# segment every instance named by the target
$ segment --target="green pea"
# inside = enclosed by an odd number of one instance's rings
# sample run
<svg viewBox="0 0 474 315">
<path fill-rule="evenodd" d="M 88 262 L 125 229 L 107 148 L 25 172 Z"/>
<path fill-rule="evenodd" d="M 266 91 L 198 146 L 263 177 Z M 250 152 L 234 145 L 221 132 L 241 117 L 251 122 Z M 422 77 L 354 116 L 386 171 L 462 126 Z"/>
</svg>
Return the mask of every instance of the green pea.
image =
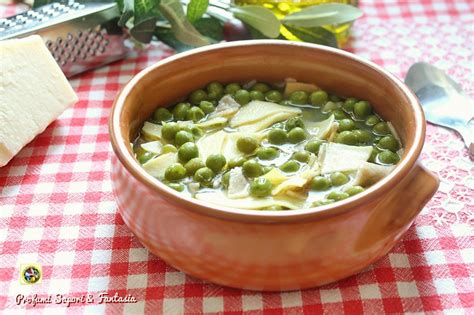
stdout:
<svg viewBox="0 0 474 315">
<path fill-rule="evenodd" d="M 379 148 L 393 151 L 395 152 L 396 151 L 400 148 L 398 142 L 393 136 L 389 135 L 390 136 L 385 136 L 380 139 L 377 145 L 378 145 Z"/>
<path fill-rule="evenodd" d="M 244 137 L 239 138 L 236 143 L 238 150 L 246 154 L 249 154 L 255 151 L 258 145 L 258 143 L 256 139 L 252 137 L 248 136 L 244 136 Z"/>
<path fill-rule="evenodd" d="M 236 92 L 241 89 L 241 86 L 237 83 L 231 83 L 227 85 L 226 85 L 225 89 L 225 93 L 233 95 Z"/>
<path fill-rule="evenodd" d="M 249 160 L 244 163 L 242 167 L 243 174 L 247 177 L 257 177 L 263 174 L 263 170 L 262 166 L 255 161 L 253 160 Z"/>
<path fill-rule="evenodd" d="M 380 152 L 382 152 L 382 150 L 381 150 L 375 146 L 374 145 L 370 156 L 368 160 L 369 162 L 376 163 L 377 161 L 377 157 Z"/>
<path fill-rule="evenodd" d="M 367 101 L 360 101 L 354 104 L 354 114 L 356 118 L 361 119 L 365 118 L 372 113 L 372 109 L 370 105 Z"/>
<path fill-rule="evenodd" d="M 185 186 L 183 184 L 179 183 L 166 183 L 167 186 L 179 192 L 183 192 L 185 188 Z"/>
<path fill-rule="evenodd" d="M 343 109 L 347 111 L 348 112 L 353 112 L 354 108 L 354 106 L 357 102 L 358 101 L 354 98 L 349 98 L 345 100 L 343 105 Z"/>
<path fill-rule="evenodd" d="M 345 113 L 342 109 L 336 109 L 331 112 L 334 116 L 336 120 L 340 120 L 344 119 L 349 118 L 349 115 Z"/>
<path fill-rule="evenodd" d="M 189 101 L 194 105 L 199 105 L 200 102 L 206 100 L 207 100 L 207 95 L 206 91 L 202 90 L 203 89 L 199 89 L 192 92 L 189 97 Z"/>
<path fill-rule="evenodd" d="M 206 160 L 206 166 L 216 173 L 220 172 L 224 167 L 226 164 L 226 159 L 224 155 L 220 154 L 210 154 Z"/>
<path fill-rule="evenodd" d="M 338 105 L 335 103 L 330 101 L 328 102 L 323 106 L 322 111 L 324 113 L 328 113 L 338 108 Z"/>
<path fill-rule="evenodd" d="M 390 165 L 395 164 L 399 161 L 400 157 L 396 153 L 389 151 L 383 151 L 378 154 L 377 158 L 380 163 Z"/>
<path fill-rule="evenodd" d="M 283 97 L 281 93 L 282 92 L 280 92 L 276 90 L 272 90 L 265 93 L 265 100 L 269 101 L 270 102 L 278 103 L 282 101 Z"/>
<path fill-rule="evenodd" d="M 302 105 L 307 103 L 308 99 L 308 95 L 306 92 L 302 91 L 293 91 L 290 96 L 290 100 L 293 104 L 297 104 Z"/>
<path fill-rule="evenodd" d="M 242 166 L 247 160 L 246 158 L 242 157 L 238 158 L 236 158 L 229 160 L 227 164 L 229 169 L 232 168 Z"/>
<path fill-rule="evenodd" d="M 327 205 L 334 203 L 334 200 L 332 199 L 322 199 L 317 201 L 316 201 L 311 205 L 314 207 L 322 206 Z"/>
<path fill-rule="evenodd" d="M 300 166 L 297 162 L 293 160 L 290 160 L 286 162 L 279 167 L 281 171 L 288 173 L 295 172 L 299 170 Z"/>
<path fill-rule="evenodd" d="M 315 140 L 310 140 L 305 146 L 305 150 L 315 154 L 317 155 L 319 151 L 321 145 L 322 143 L 323 145 L 324 141 L 317 139 Z"/>
<path fill-rule="evenodd" d="M 152 159 L 155 155 L 154 153 L 145 151 L 143 150 L 142 152 L 138 152 L 137 154 L 137 158 L 140 164 L 143 164 L 147 162 Z"/>
<path fill-rule="evenodd" d="M 204 185 L 209 185 L 212 181 L 215 175 L 213 171 L 209 168 L 208 167 L 204 167 L 197 170 L 194 175 L 193 178 L 195 181 L 200 183 Z"/>
<path fill-rule="evenodd" d="M 262 93 L 263 94 L 269 91 L 270 91 L 270 87 L 267 84 L 263 83 L 257 82 L 252 88 L 253 91 L 257 91 Z"/>
<path fill-rule="evenodd" d="M 285 124 L 285 128 L 288 132 L 289 131 L 297 127 L 304 128 L 304 123 L 301 117 L 295 117 L 288 119 Z"/>
<path fill-rule="evenodd" d="M 307 135 L 304 129 L 300 127 L 296 127 L 289 131 L 288 134 L 288 138 L 291 143 L 298 143 L 306 139 Z"/>
<path fill-rule="evenodd" d="M 349 131 L 355 129 L 355 124 L 353 120 L 349 119 L 343 119 L 338 122 L 339 125 L 338 130 L 341 131 Z"/>
<path fill-rule="evenodd" d="M 215 103 L 221 99 L 222 95 L 223 94 L 218 94 L 215 92 L 210 92 L 207 94 L 207 98 L 210 102 L 211 101 Z"/>
<path fill-rule="evenodd" d="M 263 197 L 267 196 L 271 194 L 272 186 L 271 182 L 267 179 L 264 177 L 259 177 L 254 179 L 251 183 L 250 187 L 250 191 L 251 195 L 258 197 Z"/>
<path fill-rule="evenodd" d="M 182 130 L 181 130 L 177 132 L 175 136 L 175 145 L 180 146 L 188 142 L 192 142 L 194 141 L 194 137 L 193 136 L 190 132 Z"/>
<path fill-rule="evenodd" d="M 264 166 L 263 169 L 263 174 L 266 174 L 271 171 L 274 167 L 272 166 Z"/>
<path fill-rule="evenodd" d="M 180 131 L 180 128 L 178 124 L 174 122 L 167 122 L 169 123 L 164 123 L 161 130 L 161 134 L 164 139 L 169 141 L 174 140 L 175 136 L 178 131 Z"/>
<path fill-rule="evenodd" d="M 349 131 L 343 131 L 336 136 L 335 141 L 335 142 L 350 145 L 354 145 L 357 143 L 357 139 L 355 134 L 353 132 Z"/>
<path fill-rule="evenodd" d="M 188 111 L 186 115 L 186 120 L 191 120 L 194 122 L 196 122 L 204 118 L 205 114 L 203 110 L 200 107 L 196 106 L 192 106 Z"/>
<path fill-rule="evenodd" d="M 185 143 L 180 147 L 178 151 L 178 155 L 179 159 L 185 162 L 186 162 L 194 158 L 198 157 L 199 153 L 198 147 L 194 143 L 190 142 L 186 142 L 188 143 Z"/>
<path fill-rule="evenodd" d="M 370 126 L 374 126 L 381 121 L 380 120 L 376 115 L 369 115 L 366 120 L 365 123 L 366 125 Z"/>
<path fill-rule="evenodd" d="M 386 135 L 390 134 L 390 130 L 387 123 L 385 122 L 380 122 L 373 126 L 373 132 L 378 135 Z"/>
<path fill-rule="evenodd" d="M 179 150 L 173 145 L 171 144 L 167 144 L 162 147 L 161 154 L 170 153 L 175 153 Z"/>
<path fill-rule="evenodd" d="M 349 196 L 352 196 L 362 192 L 365 190 L 363 187 L 359 186 L 354 186 L 350 187 L 349 186 L 346 190 L 345 188 L 345 192 L 349 194 Z"/>
<path fill-rule="evenodd" d="M 265 101 L 265 97 L 263 93 L 259 91 L 254 90 L 249 93 L 249 95 L 251 100 Z"/>
<path fill-rule="evenodd" d="M 195 139 L 197 139 L 201 137 L 204 133 L 202 129 L 201 128 L 196 126 L 192 126 L 190 129 L 190 131 L 193 135 Z"/>
<path fill-rule="evenodd" d="M 175 163 L 171 165 L 165 170 L 165 178 L 168 180 L 173 181 L 183 179 L 186 175 L 186 170 L 184 166 L 179 163 Z"/>
<path fill-rule="evenodd" d="M 225 173 L 224 173 L 221 178 L 221 183 L 224 188 L 227 188 L 229 185 L 230 176 L 230 172 L 229 171 Z"/>
<path fill-rule="evenodd" d="M 173 112 L 174 119 L 177 121 L 182 121 L 186 119 L 186 115 L 188 111 L 190 108 L 190 104 L 188 103 L 179 103 L 174 107 Z"/>
<path fill-rule="evenodd" d="M 338 102 L 342 100 L 341 99 L 339 96 L 335 95 L 330 95 L 330 101 L 334 102 Z"/>
<path fill-rule="evenodd" d="M 297 151 L 299 152 L 295 152 L 292 156 L 293 159 L 300 162 L 304 163 L 308 163 L 310 159 L 310 153 L 307 151 Z"/>
<path fill-rule="evenodd" d="M 268 141 L 273 144 L 277 145 L 284 144 L 287 140 L 288 136 L 285 130 L 279 128 L 275 128 L 271 130 L 270 131 L 268 135 Z"/>
<path fill-rule="evenodd" d="M 356 130 L 352 131 L 356 138 L 359 143 L 369 143 L 372 139 L 372 134 L 370 131 L 361 129 L 362 130 Z"/>
<path fill-rule="evenodd" d="M 191 176 L 194 175 L 197 170 L 201 168 L 205 167 L 205 165 L 203 161 L 199 158 L 196 157 L 189 160 L 184 166 L 187 172 L 187 174 Z"/>
<path fill-rule="evenodd" d="M 257 150 L 257 157 L 262 160 L 272 160 L 276 158 L 279 154 L 279 153 L 278 149 L 271 147 L 262 147 Z"/>
<path fill-rule="evenodd" d="M 215 107 L 211 102 L 207 101 L 201 101 L 199 105 L 200 109 L 206 114 L 212 113 L 215 109 Z"/>
<path fill-rule="evenodd" d="M 213 94 L 222 96 L 224 92 L 224 88 L 222 84 L 220 82 L 216 82 L 216 81 L 208 84 L 206 88 L 208 93 L 209 94 Z"/>
<path fill-rule="evenodd" d="M 319 91 L 312 92 L 310 96 L 310 101 L 312 105 L 317 106 L 321 106 L 325 104 L 328 100 L 328 93 L 322 90 L 317 90 Z"/>
<path fill-rule="evenodd" d="M 170 111 L 166 108 L 161 107 L 157 109 L 156 109 L 153 114 L 153 120 L 158 121 L 156 122 L 168 121 L 172 120 L 173 116 Z"/>
<path fill-rule="evenodd" d="M 345 192 L 337 191 L 333 191 L 327 195 L 327 199 L 331 199 L 337 201 L 345 199 L 349 197 L 349 194 Z"/>
<path fill-rule="evenodd" d="M 243 105 L 247 104 L 250 100 L 250 95 L 248 91 L 243 89 L 242 89 L 235 92 L 234 97 L 235 101 L 241 105 Z"/>
<path fill-rule="evenodd" d="M 331 183 L 334 186 L 340 186 L 345 184 L 349 181 L 349 177 L 343 173 L 341 172 L 333 172 L 335 173 L 331 173 L 330 177 Z M 329 199 L 333 199 L 335 198 L 331 198 Z"/>
<path fill-rule="evenodd" d="M 322 176 L 315 176 L 311 181 L 311 189 L 317 191 L 323 191 L 329 189 L 331 186 L 331 182 L 326 178 Z"/>
</svg>

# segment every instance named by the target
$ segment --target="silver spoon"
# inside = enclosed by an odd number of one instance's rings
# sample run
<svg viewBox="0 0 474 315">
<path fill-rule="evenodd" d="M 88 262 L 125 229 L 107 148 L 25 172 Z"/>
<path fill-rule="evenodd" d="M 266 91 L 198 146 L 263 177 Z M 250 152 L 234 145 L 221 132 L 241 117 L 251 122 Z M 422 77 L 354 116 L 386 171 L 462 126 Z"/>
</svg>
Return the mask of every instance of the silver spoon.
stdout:
<svg viewBox="0 0 474 315">
<path fill-rule="evenodd" d="M 411 66 L 405 78 L 405 83 L 412 89 L 419 99 L 425 113 L 427 120 L 432 123 L 455 130 L 461 135 L 469 151 L 471 158 L 474 156 L 474 104 L 464 92 L 459 84 L 454 81 L 446 74 L 441 70 L 427 63 L 419 62 Z"/>
</svg>

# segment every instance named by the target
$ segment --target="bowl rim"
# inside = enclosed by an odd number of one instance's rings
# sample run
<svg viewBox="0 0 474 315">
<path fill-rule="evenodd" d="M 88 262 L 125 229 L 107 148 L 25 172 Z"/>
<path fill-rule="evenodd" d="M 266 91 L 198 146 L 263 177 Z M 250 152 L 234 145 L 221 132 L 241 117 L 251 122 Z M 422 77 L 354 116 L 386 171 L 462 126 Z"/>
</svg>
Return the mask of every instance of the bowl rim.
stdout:
<svg viewBox="0 0 474 315">
<path fill-rule="evenodd" d="M 236 221 L 259 223 L 273 223 L 298 222 L 303 220 L 316 219 L 343 214 L 360 205 L 374 200 L 402 181 L 414 166 L 423 148 L 426 126 L 423 110 L 416 96 L 404 83 L 395 76 L 374 63 L 350 52 L 325 46 L 308 43 L 277 40 L 246 40 L 216 44 L 195 49 L 165 58 L 142 70 L 134 76 L 124 86 L 115 98 L 109 118 L 109 132 L 111 144 L 118 160 L 133 177 L 155 193 L 161 194 L 179 204 L 187 211 L 209 216 Z M 120 121 L 124 103 L 129 93 L 138 82 L 149 73 L 163 65 L 178 61 L 192 55 L 196 55 L 212 51 L 230 49 L 242 46 L 272 46 L 289 46 L 320 50 L 332 54 L 351 59 L 377 72 L 387 78 L 407 97 L 411 111 L 415 118 L 414 139 L 412 147 L 405 152 L 404 156 L 389 175 L 361 193 L 333 204 L 312 208 L 282 211 L 272 211 L 250 210 L 226 207 L 204 202 L 194 198 L 181 195 L 147 173 L 135 159 L 130 152 L 130 147 L 126 145 L 121 132 Z"/>
</svg>

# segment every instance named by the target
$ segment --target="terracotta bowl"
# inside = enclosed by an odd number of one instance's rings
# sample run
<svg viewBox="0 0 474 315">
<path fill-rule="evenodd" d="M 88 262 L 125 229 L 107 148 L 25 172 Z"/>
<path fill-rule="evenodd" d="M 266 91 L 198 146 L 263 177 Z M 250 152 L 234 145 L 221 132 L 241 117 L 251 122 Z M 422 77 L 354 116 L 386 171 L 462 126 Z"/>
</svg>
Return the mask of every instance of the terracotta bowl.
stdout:
<svg viewBox="0 0 474 315">
<path fill-rule="evenodd" d="M 418 162 L 425 136 L 425 119 L 421 108 L 414 94 L 394 76 L 374 64 L 347 52 L 316 45 L 292 42 L 267 40 L 226 43 L 207 47 L 170 57 L 143 70 L 128 83 L 116 98 L 112 111 L 109 125 L 112 145 L 115 153 L 112 162 L 112 180 L 120 213 L 130 229 L 148 249 L 174 267 L 190 275 L 225 286 L 257 290 L 292 290 L 322 285 L 353 275 L 388 253 L 435 192 L 439 184 L 438 179 Z M 226 208 L 182 196 L 145 172 L 133 157 L 130 144 L 144 121 L 157 106 L 167 106 L 193 90 L 215 80 L 222 82 L 243 81 L 254 79 L 271 82 L 281 81 L 289 76 L 303 82 L 313 82 L 326 90 L 345 96 L 352 96 L 370 101 L 377 113 L 394 124 L 403 142 L 405 153 L 395 170 L 387 177 L 362 193 L 333 205 L 309 209 L 286 211 L 261 211 Z"/>
</svg>

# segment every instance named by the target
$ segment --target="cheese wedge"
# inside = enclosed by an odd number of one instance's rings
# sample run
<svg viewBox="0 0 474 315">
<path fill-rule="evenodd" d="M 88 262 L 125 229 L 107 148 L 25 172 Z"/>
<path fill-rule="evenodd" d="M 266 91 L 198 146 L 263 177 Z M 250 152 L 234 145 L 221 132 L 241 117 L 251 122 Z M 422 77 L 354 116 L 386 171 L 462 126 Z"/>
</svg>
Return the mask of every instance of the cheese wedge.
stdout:
<svg viewBox="0 0 474 315">
<path fill-rule="evenodd" d="M 263 130 L 277 122 L 290 118 L 295 116 L 295 114 L 290 112 L 277 112 L 258 121 L 239 127 L 238 130 L 245 133 L 248 132 L 257 132 Z"/>
<path fill-rule="evenodd" d="M 24 38 L 0 41 L 0 167 L 6 165 L 22 148 L 39 134 L 69 106 L 77 102 L 78 98 L 58 65 L 44 44 L 40 36 L 35 35 Z"/>
<path fill-rule="evenodd" d="M 165 174 L 167 168 L 178 161 L 177 153 L 171 152 L 170 153 L 166 153 L 150 160 L 143 164 L 143 168 L 151 175 L 156 178 L 160 179 L 160 180 L 164 178 Z"/>
<path fill-rule="evenodd" d="M 369 158 L 373 149 L 372 146 L 353 146 L 336 143 L 328 143 L 322 145 L 319 153 L 319 157 L 321 166 L 321 173 L 325 174 L 334 172 L 355 171 L 359 169 Z"/>
<path fill-rule="evenodd" d="M 248 181 L 243 174 L 241 167 L 237 167 L 230 170 L 230 174 L 229 183 L 227 194 L 228 198 L 234 199 L 239 198 L 244 198 L 249 196 L 249 188 L 250 186 Z"/>
<path fill-rule="evenodd" d="M 234 128 L 253 123 L 261 120 L 269 116 L 271 116 L 277 113 L 289 113 L 289 118 L 298 115 L 302 113 L 301 109 L 294 107 L 287 106 L 281 105 L 275 103 L 262 101 L 252 101 L 241 108 L 230 121 L 230 126 Z"/>
<path fill-rule="evenodd" d="M 145 122 L 143 127 L 141 131 L 143 136 L 148 140 L 151 141 L 156 140 L 160 140 L 161 138 L 161 132 L 162 126 L 148 122 Z"/>
<path fill-rule="evenodd" d="M 309 121 L 305 120 L 305 125 L 308 131 L 311 135 L 321 139 L 327 139 L 331 132 L 332 131 L 335 120 L 334 115 L 331 115 L 330 117 L 323 121 L 316 122 L 312 121 Z"/>
<path fill-rule="evenodd" d="M 196 144 L 198 147 L 200 156 L 203 161 L 205 161 L 209 155 L 216 154 L 220 154 L 223 152 L 227 137 L 227 133 L 221 130 L 220 130 L 212 134 L 207 135 L 199 139 Z"/>
<path fill-rule="evenodd" d="M 395 166 L 390 166 L 378 165 L 373 163 L 365 162 L 361 166 L 358 170 L 355 177 L 353 185 L 359 185 L 365 187 L 367 187 L 379 181 L 385 177 L 392 172 Z"/>
</svg>

